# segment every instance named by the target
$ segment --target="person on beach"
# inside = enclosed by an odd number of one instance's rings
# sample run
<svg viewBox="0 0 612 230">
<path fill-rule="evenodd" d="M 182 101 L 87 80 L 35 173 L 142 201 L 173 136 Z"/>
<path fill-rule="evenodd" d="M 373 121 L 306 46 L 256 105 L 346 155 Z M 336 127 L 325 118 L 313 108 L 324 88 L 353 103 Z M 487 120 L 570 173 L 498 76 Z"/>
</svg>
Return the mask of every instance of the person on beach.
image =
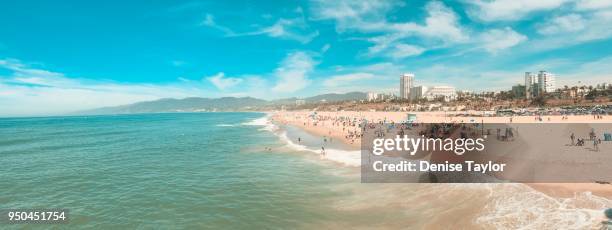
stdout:
<svg viewBox="0 0 612 230">
<path fill-rule="evenodd" d="M 326 155 L 324 147 L 322 145 L 321 150 L 321 155 L 324 156 Z"/>
<path fill-rule="evenodd" d="M 298 143 L 301 143 L 301 139 L 302 138 L 298 137 Z"/>
<path fill-rule="evenodd" d="M 575 141 L 575 137 L 574 133 L 571 133 L 570 137 L 571 141 L 571 145 L 573 146 L 575 142 L 574 139 Z"/>
<path fill-rule="evenodd" d="M 500 128 L 497 128 L 497 136 L 496 137 L 498 141 L 500 138 Z"/>
<path fill-rule="evenodd" d="M 593 143 L 595 151 L 598 152 L 599 150 L 599 146 L 598 148 L 599 141 L 597 139 L 593 139 Z"/>
</svg>

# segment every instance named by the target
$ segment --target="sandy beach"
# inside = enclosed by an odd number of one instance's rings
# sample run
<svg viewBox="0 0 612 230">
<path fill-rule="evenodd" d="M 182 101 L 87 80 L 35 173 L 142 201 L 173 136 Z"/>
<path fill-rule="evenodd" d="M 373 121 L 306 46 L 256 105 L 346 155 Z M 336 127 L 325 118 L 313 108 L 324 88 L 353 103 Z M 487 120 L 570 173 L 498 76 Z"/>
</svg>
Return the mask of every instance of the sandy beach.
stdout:
<svg viewBox="0 0 612 230">
<path fill-rule="evenodd" d="M 612 123 L 612 116 L 604 116 L 601 118 L 596 118 L 591 115 L 585 115 L 563 116 L 558 115 L 542 116 L 467 116 L 464 114 L 486 114 L 481 111 L 457 112 L 365 112 L 347 111 L 333 112 L 317 111 L 314 117 L 315 112 L 309 111 L 285 111 L 281 112 L 269 112 L 273 121 L 285 124 L 295 126 L 317 135 L 335 138 L 343 141 L 359 149 L 360 141 L 358 124 L 365 120 L 370 123 L 389 123 L 393 122 L 398 123 L 405 122 L 409 113 L 416 115 L 417 122 L 424 123 L 478 123 L 482 122 L 487 123 Z"/>
<path fill-rule="evenodd" d="M 397 123 L 406 121 L 408 112 L 358 112 L 352 111 L 330 112 L 323 112 L 317 111 L 315 116 L 315 113 L 311 111 L 284 111 L 282 112 L 270 112 L 269 115 L 273 121 L 281 124 L 294 126 L 326 139 L 330 138 L 343 141 L 356 150 L 360 148 L 360 131 L 358 124 L 364 121 L 378 123 L 382 122 L 389 123 L 393 122 Z M 585 115 L 563 116 L 558 115 L 546 116 L 507 116 L 503 117 L 493 116 L 464 116 L 465 112 L 410 112 L 410 114 L 415 114 L 417 122 L 427 123 L 511 123 L 612 123 L 612 116 L 595 117 L 591 115 Z M 570 197 L 582 192 L 589 192 L 595 195 L 612 199 L 612 185 L 608 184 L 586 183 L 529 183 L 528 186 L 540 192 L 556 197 Z M 470 114 L 484 114 L 484 112 L 471 111 Z"/>
</svg>

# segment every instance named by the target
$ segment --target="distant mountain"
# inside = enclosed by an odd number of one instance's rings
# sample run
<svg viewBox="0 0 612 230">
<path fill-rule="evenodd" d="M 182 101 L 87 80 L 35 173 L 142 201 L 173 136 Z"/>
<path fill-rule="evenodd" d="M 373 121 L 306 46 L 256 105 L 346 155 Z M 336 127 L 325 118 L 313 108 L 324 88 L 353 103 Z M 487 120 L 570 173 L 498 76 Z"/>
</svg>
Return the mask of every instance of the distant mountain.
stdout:
<svg viewBox="0 0 612 230">
<path fill-rule="evenodd" d="M 347 101 L 354 100 L 363 100 L 367 99 L 367 93 L 361 92 L 348 92 L 350 93 L 338 94 L 334 93 L 318 95 L 316 96 L 305 98 L 303 99 L 307 102 L 319 102 L 323 100 L 327 101 L 328 102 Z"/>
<path fill-rule="evenodd" d="M 75 113 L 76 114 L 117 114 L 140 113 L 186 112 L 221 111 L 243 111 L 263 109 L 268 109 L 276 105 L 294 105 L 297 98 L 288 98 L 270 101 L 249 97 L 233 97 L 211 98 L 189 97 L 191 98 L 178 99 L 168 98 L 151 101 L 140 102 L 126 105 L 99 108 Z M 366 99 L 366 93 L 360 92 L 351 92 L 343 94 L 335 94 L 335 93 L 319 95 L 311 97 L 303 98 L 307 103 L 314 103 L 323 101 L 332 102 Z"/>
<path fill-rule="evenodd" d="M 313 103 L 320 102 L 324 100 L 327 102 L 351 101 L 354 100 L 363 100 L 367 99 L 367 93 L 359 92 L 348 92 L 350 93 L 339 94 L 333 93 L 327 94 L 323 94 L 315 96 L 303 98 L 296 98 L 296 97 L 280 99 L 272 101 L 273 104 L 294 104 L 296 100 L 303 100 L 308 103 Z"/>
<path fill-rule="evenodd" d="M 150 113 L 173 112 L 188 112 L 211 111 L 226 111 L 251 110 L 257 107 L 269 104 L 267 101 L 250 97 L 244 97 L 238 98 L 234 97 L 208 98 L 190 97 L 192 98 L 176 99 L 168 98 L 152 101 L 140 102 L 126 105 L 110 107 L 106 107 L 85 111 L 79 112 L 79 114 L 114 114 L 137 113 Z"/>
</svg>

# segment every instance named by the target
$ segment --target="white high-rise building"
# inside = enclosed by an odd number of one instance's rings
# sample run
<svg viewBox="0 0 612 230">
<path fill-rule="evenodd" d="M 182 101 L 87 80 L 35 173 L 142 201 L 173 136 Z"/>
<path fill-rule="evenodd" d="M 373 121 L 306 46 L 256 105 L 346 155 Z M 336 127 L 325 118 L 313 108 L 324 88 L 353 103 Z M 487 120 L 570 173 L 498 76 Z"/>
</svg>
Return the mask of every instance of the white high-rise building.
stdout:
<svg viewBox="0 0 612 230">
<path fill-rule="evenodd" d="M 538 89 L 539 93 L 550 93 L 554 92 L 556 88 L 555 83 L 555 78 L 553 74 L 549 73 L 546 71 L 540 71 L 538 75 Z"/>
<path fill-rule="evenodd" d="M 537 89 L 538 85 L 537 84 L 538 80 L 536 75 L 530 72 L 525 72 L 525 95 L 527 99 L 529 99 L 536 95 L 537 95 Z"/>
<path fill-rule="evenodd" d="M 401 99 L 408 100 L 410 99 L 410 89 L 412 88 L 414 79 L 414 74 L 408 73 L 404 73 L 400 78 L 400 95 L 399 95 Z"/>
</svg>

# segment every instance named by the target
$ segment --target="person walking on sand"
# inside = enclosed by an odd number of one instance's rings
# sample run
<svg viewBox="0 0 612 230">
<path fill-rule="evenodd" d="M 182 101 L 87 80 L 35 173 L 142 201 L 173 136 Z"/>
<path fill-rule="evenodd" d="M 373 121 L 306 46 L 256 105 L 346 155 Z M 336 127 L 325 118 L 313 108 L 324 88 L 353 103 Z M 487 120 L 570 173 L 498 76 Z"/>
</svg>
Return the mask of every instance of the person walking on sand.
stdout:
<svg viewBox="0 0 612 230">
<path fill-rule="evenodd" d="M 572 132 L 570 136 L 571 142 L 572 147 L 575 143 L 575 136 L 573 132 Z"/>
<path fill-rule="evenodd" d="M 597 139 L 593 139 L 593 143 L 595 151 L 597 151 L 598 153 L 599 149 L 599 141 Z"/>
</svg>

